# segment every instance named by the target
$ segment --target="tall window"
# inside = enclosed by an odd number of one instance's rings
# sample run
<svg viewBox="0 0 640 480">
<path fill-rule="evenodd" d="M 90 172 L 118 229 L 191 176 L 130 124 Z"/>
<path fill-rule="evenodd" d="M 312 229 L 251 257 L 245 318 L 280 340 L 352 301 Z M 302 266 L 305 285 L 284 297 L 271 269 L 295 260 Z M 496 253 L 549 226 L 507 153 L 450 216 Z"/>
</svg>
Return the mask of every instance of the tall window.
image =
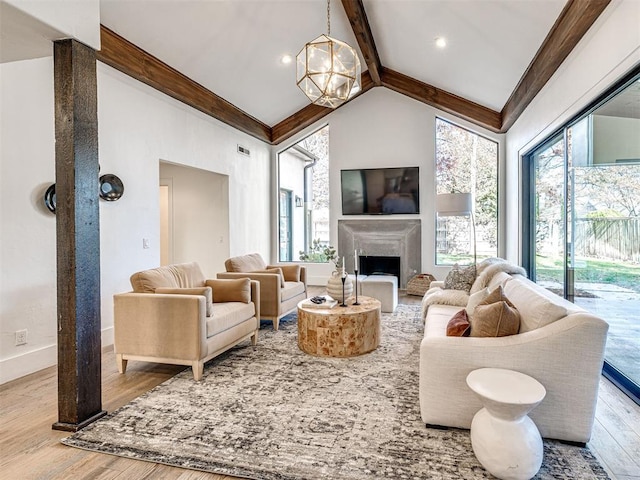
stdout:
<svg viewBox="0 0 640 480">
<path fill-rule="evenodd" d="M 278 155 L 280 200 L 279 205 L 279 261 L 299 261 L 302 257 L 309 261 L 323 262 L 322 254 L 314 256 L 314 252 L 321 252 L 323 246 L 328 246 L 330 241 L 329 220 L 329 127 L 325 126 Z M 287 192 L 286 196 L 281 192 Z"/>
<path fill-rule="evenodd" d="M 461 193 L 471 193 L 473 201 L 471 216 L 438 216 L 436 230 L 436 264 L 443 265 L 457 263 L 472 263 L 475 255 L 480 259 L 497 255 L 497 220 L 498 160 L 498 143 L 493 141 L 437 117 L 436 122 L 436 194 Z"/>
</svg>

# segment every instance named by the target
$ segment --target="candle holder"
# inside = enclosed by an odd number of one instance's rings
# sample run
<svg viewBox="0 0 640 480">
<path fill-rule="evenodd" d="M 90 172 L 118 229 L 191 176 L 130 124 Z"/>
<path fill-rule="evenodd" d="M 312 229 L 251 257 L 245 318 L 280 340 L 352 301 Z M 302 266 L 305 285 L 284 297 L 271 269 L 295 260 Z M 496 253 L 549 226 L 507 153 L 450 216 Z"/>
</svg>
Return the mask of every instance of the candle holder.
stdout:
<svg viewBox="0 0 640 480">
<path fill-rule="evenodd" d="M 352 305 L 360 305 L 360 303 L 358 301 L 358 271 L 359 270 L 355 269 L 355 303 Z"/>
<path fill-rule="evenodd" d="M 343 275 L 341 279 L 342 281 L 342 303 L 339 305 L 342 307 L 347 307 L 347 305 L 345 302 L 345 287 L 346 275 Z"/>
</svg>

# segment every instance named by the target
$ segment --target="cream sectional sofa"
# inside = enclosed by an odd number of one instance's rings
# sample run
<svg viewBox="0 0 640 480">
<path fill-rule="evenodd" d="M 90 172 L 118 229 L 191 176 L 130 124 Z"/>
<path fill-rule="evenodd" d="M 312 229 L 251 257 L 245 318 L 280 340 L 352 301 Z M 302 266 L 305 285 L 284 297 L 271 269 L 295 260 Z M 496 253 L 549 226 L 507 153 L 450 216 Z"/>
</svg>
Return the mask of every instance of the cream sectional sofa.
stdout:
<svg viewBox="0 0 640 480">
<path fill-rule="evenodd" d="M 520 330 L 516 335 L 493 338 L 465 337 L 447 337 L 446 328 L 451 317 L 463 307 L 441 303 L 460 303 L 460 295 L 447 295 L 440 287 L 442 282 L 436 282 L 423 298 L 423 312 L 425 319 L 424 337 L 420 345 L 419 388 L 420 406 L 422 419 L 427 426 L 443 426 L 469 429 L 474 415 L 483 405 L 466 384 L 466 377 L 473 370 L 484 367 L 506 368 L 524 373 L 538 380 L 546 389 L 546 398 L 529 414 L 543 436 L 583 445 L 590 440 L 594 419 L 608 326 L 606 322 L 532 282 L 523 276 L 499 272 L 487 283 L 490 290 L 502 284 L 506 298 L 518 309 L 521 317 Z"/>
<path fill-rule="evenodd" d="M 201 380 L 203 373 L 204 363 L 237 344 L 250 338 L 253 344 L 257 343 L 260 313 L 260 286 L 258 282 L 247 279 L 227 280 L 206 280 L 197 263 L 187 263 L 166 266 L 138 272 L 131 276 L 133 291 L 114 295 L 114 349 L 119 372 L 125 373 L 128 360 L 135 360 L 191 366 L 195 380 Z"/>
</svg>

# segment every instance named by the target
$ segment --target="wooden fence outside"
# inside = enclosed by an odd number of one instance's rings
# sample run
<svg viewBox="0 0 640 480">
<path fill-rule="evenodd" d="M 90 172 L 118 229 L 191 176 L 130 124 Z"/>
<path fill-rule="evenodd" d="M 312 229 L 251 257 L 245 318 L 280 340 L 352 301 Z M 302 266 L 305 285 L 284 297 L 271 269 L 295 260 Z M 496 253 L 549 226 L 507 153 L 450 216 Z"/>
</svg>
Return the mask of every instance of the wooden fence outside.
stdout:
<svg viewBox="0 0 640 480">
<path fill-rule="evenodd" d="M 575 251 L 578 255 L 583 256 L 640 263 L 640 217 L 622 218 L 578 218 L 575 225 Z"/>
</svg>

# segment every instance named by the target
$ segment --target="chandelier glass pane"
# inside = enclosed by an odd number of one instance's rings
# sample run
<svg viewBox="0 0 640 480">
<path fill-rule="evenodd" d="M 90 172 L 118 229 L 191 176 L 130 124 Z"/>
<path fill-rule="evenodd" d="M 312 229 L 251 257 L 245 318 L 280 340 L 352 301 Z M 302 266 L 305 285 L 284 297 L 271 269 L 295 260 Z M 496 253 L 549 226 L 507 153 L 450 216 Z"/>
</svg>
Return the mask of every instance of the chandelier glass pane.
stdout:
<svg viewBox="0 0 640 480">
<path fill-rule="evenodd" d="M 340 105 L 346 101 L 359 90 L 360 86 L 361 65 L 356 51 L 346 43 L 332 38 L 326 35 L 321 35 L 312 41 L 306 44 L 297 56 L 297 85 L 314 104 L 334 108 Z"/>
</svg>

